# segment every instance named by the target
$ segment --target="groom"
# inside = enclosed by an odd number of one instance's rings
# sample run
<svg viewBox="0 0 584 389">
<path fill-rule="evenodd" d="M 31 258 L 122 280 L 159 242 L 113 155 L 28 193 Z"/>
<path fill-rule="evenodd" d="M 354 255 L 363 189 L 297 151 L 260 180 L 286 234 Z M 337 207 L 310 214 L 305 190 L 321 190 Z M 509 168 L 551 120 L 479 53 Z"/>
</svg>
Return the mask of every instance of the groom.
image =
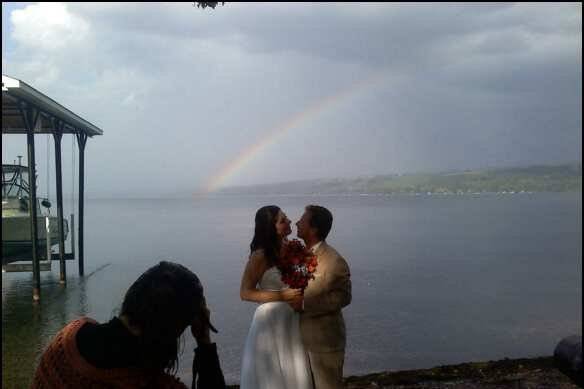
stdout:
<svg viewBox="0 0 584 389">
<path fill-rule="evenodd" d="M 315 273 L 315 279 L 311 280 L 304 292 L 304 298 L 301 309 L 300 326 L 301 334 L 304 345 L 308 353 L 313 378 L 316 389 L 337 389 L 342 387 L 343 367 L 346 338 L 345 325 L 341 309 L 351 303 L 351 285 L 349 268 L 343 257 L 331 246 L 327 244 L 325 240 L 331 230 L 333 218 L 331 212 L 326 208 L 315 205 L 308 205 L 300 220 L 296 224 L 298 231 L 297 236 L 303 240 L 308 248 L 316 254 L 318 263 Z"/>
</svg>

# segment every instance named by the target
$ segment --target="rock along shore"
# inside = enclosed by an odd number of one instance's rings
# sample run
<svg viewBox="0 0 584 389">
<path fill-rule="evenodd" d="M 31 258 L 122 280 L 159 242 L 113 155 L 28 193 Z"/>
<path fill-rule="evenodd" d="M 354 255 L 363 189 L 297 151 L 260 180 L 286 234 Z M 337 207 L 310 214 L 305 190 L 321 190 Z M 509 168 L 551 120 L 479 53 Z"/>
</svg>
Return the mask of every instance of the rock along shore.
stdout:
<svg viewBox="0 0 584 389">
<path fill-rule="evenodd" d="M 384 388 L 415 389 L 460 389 L 464 388 L 473 389 L 492 389 L 496 388 L 523 389 L 530 389 L 534 388 L 543 389 L 579 389 L 571 381 L 554 366 L 553 357 L 540 357 L 525 359 L 506 359 L 495 361 L 466 363 L 455 365 L 441 366 L 427 369 L 400 371 L 389 371 L 357 376 L 345 377 L 346 389 Z M 240 388 L 237 385 L 229 388 Z"/>
</svg>

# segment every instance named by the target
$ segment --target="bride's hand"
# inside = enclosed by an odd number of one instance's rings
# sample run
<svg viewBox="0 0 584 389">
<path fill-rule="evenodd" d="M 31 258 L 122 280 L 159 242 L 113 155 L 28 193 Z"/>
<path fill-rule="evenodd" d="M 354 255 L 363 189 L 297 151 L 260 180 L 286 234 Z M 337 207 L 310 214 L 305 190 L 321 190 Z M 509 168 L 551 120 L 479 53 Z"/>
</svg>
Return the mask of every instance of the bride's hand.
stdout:
<svg viewBox="0 0 584 389">
<path fill-rule="evenodd" d="M 296 302 L 300 299 L 302 298 L 303 292 L 302 294 L 302 289 L 286 289 L 280 292 L 281 293 L 282 301 L 289 302 L 287 303 L 292 303 Z"/>
</svg>

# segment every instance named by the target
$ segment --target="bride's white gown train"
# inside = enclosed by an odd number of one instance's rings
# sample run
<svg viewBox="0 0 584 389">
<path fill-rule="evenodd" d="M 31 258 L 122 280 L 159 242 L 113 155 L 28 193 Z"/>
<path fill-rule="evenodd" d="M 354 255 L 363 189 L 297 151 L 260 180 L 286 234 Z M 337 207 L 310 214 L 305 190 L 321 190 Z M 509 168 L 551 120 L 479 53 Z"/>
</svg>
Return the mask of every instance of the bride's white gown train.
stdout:
<svg viewBox="0 0 584 389">
<path fill-rule="evenodd" d="M 300 334 L 299 321 L 299 315 L 286 302 L 272 302 L 262 304 L 256 309 L 244 347 L 240 384 L 240 389 L 312 389 L 312 381 L 309 364 Z M 265 271 L 259 285 L 262 290 L 280 290 L 286 287 L 280 279 L 280 272 L 275 266 Z"/>
</svg>

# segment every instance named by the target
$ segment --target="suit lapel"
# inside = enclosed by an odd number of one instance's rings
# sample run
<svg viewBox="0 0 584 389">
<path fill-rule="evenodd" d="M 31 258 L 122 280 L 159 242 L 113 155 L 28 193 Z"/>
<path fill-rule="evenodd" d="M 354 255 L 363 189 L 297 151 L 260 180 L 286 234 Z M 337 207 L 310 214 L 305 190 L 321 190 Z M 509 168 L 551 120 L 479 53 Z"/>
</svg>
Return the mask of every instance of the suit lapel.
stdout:
<svg viewBox="0 0 584 389">
<path fill-rule="evenodd" d="M 323 241 L 320 245 L 315 252 L 317 256 L 318 265 L 317 266 L 316 272 L 320 274 L 323 274 L 326 267 L 326 251 L 328 246 L 327 246 L 326 242 Z"/>
<path fill-rule="evenodd" d="M 324 241 L 322 241 L 318 248 L 315 250 L 315 254 L 320 257 L 321 256 L 322 256 L 325 251 L 327 247 L 327 243 Z"/>
</svg>

